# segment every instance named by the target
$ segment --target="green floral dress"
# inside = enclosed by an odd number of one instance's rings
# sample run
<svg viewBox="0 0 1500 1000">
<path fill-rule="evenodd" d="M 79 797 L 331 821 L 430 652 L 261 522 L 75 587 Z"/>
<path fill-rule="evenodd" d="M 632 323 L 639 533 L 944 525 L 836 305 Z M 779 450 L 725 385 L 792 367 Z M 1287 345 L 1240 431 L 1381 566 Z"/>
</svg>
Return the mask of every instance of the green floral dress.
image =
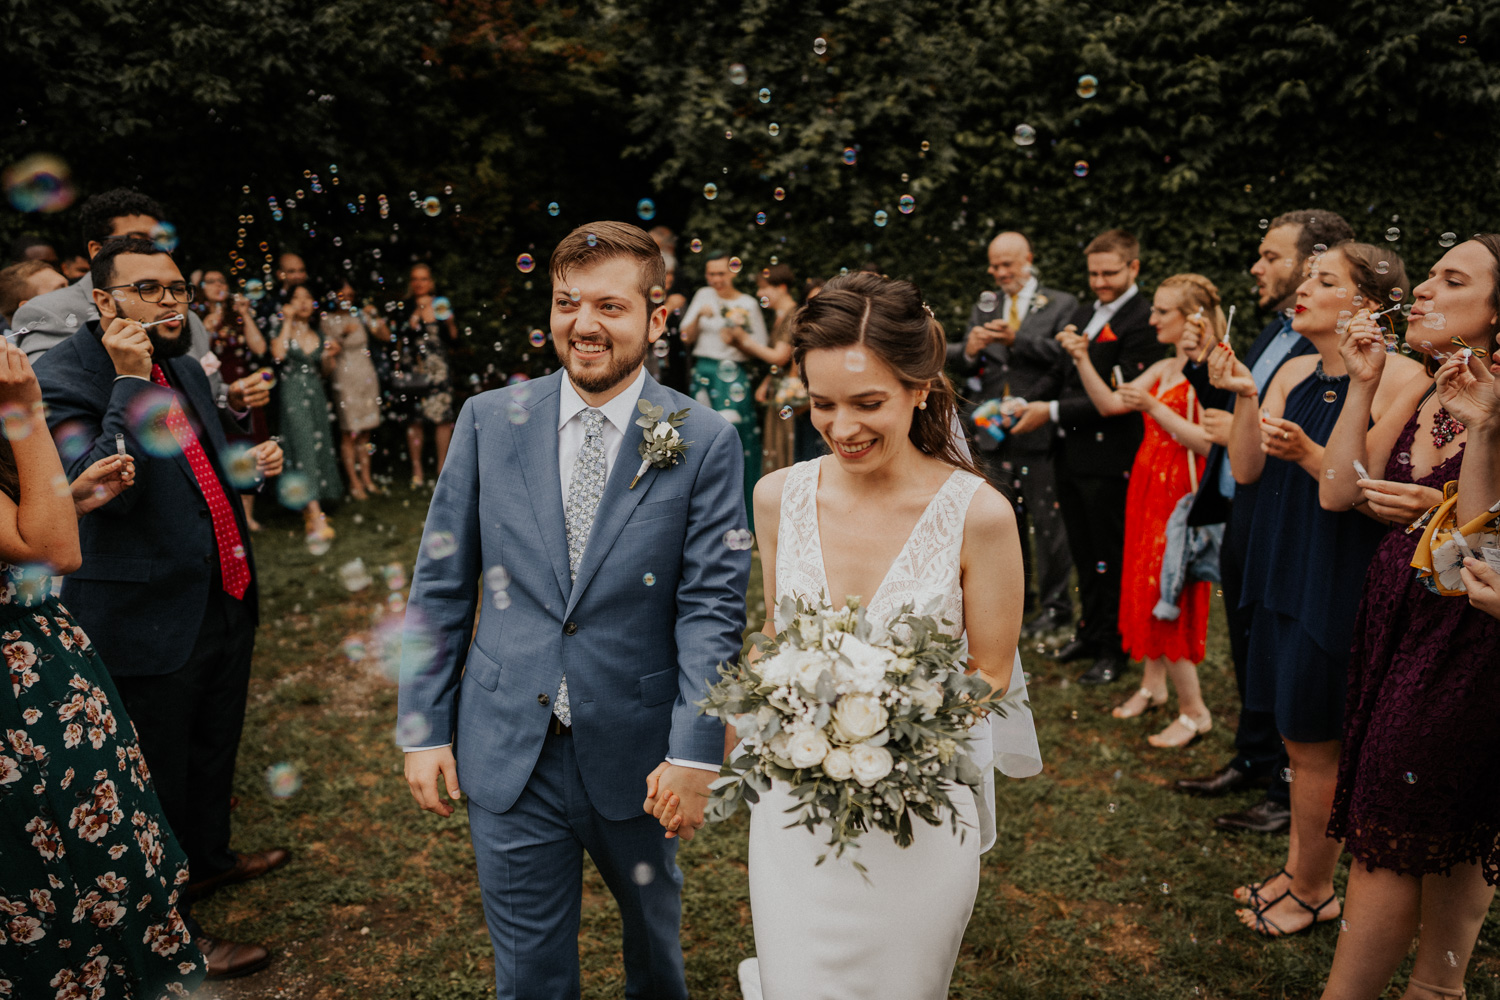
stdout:
<svg viewBox="0 0 1500 1000">
<path fill-rule="evenodd" d="M 2 998 L 128 998 L 144 1000 L 186 995 L 204 977 L 204 962 L 174 904 L 189 876 L 186 858 L 166 825 L 133 729 L 110 678 L 87 636 L 51 594 L 45 573 L 23 572 L 0 563 L 0 651 L 8 666 L 12 698 L 0 698 L 0 982 Z"/>
</svg>

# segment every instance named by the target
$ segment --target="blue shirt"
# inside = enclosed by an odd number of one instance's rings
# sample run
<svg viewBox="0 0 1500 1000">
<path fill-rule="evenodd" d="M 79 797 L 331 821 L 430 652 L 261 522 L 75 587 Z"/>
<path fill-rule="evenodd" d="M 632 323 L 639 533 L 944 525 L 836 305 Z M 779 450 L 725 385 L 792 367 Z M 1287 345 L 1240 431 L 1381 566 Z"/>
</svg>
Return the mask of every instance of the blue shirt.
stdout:
<svg viewBox="0 0 1500 1000">
<path fill-rule="evenodd" d="M 1263 396 L 1267 385 L 1274 374 L 1289 355 L 1301 336 L 1291 328 L 1290 320 L 1283 318 L 1282 327 L 1259 357 L 1250 370 L 1259 395 Z M 1219 490 L 1226 499 L 1233 499 L 1236 485 L 1233 477 L 1226 448 L 1225 461 L 1220 465 Z"/>
</svg>

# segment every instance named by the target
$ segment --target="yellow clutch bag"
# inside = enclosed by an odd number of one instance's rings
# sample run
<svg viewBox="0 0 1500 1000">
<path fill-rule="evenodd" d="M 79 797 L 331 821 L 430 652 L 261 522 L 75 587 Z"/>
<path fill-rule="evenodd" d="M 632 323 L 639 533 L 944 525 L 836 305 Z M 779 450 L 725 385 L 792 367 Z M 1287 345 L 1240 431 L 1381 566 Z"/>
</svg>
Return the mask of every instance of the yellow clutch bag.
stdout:
<svg viewBox="0 0 1500 1000">
<path fill-rule="evenodd" d="M 1487 549 L 1500 555 L 1500 514 L 1486 511 L 1463 526 L 1456 521 L 1457 482 L 1448 482 L 1444 488 L 1444 500 L 1408 527 L 1407 532 L 1421 530 L 1422 534 L 1411 561 L 1419 579 L 1432 591 L 1443 596 L 1460 596 L 1467 593 L 1459 571 L 1466 556 L 1487 559 L 1492 554 Z"/>
</svg>

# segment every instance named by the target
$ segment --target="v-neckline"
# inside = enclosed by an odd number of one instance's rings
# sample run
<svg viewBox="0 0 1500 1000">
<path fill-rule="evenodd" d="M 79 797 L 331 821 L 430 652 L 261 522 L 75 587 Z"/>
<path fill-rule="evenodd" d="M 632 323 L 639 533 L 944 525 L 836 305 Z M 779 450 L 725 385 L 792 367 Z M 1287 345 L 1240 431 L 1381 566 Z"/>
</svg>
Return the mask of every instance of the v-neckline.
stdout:
<svg viewBox="0 0 1500 1000">
<path fill-rule="evenodd" d="M 962 470 L 954 469 L 929 500 L 921 513 L 910 529 L 906 538 L 884 573 L 873 595 L 866 599 L 859 595 L 863 607 L 868 610 L 876 606 L 878 600 L 885 590 L 891 574 L 900 563 L 918 530 L 933 512 L 936 502 Z M 827 594 L 830 605 L 836 609 L 847 606 L 849 595 L 845 595 L 845 602 L 841 605 L 837 604 L 828 578 L 822 544 L 818 492 L 821 482 L 821 466 L 826 456 L 817 460 L 812 495 L 812 549 L 816 554 L 823 592 Z"/>
</svg>

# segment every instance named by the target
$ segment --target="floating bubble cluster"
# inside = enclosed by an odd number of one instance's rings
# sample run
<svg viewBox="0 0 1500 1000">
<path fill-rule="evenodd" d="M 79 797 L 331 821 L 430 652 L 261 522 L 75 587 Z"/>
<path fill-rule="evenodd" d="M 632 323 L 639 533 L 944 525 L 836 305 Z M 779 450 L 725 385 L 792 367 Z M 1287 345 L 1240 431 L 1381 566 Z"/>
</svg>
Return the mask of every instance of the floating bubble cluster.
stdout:
<svg viewBox="0 0 1500 1000">
<path fill-rule="evenodd" d="M 70 170 L 64 161 L 48 154 L 35 154 L 18 161 L 5 169 L 0 178 L 10 204 L 20 212 L 55 213 L 71 205 L 75 197 Z"/>
</svg>

